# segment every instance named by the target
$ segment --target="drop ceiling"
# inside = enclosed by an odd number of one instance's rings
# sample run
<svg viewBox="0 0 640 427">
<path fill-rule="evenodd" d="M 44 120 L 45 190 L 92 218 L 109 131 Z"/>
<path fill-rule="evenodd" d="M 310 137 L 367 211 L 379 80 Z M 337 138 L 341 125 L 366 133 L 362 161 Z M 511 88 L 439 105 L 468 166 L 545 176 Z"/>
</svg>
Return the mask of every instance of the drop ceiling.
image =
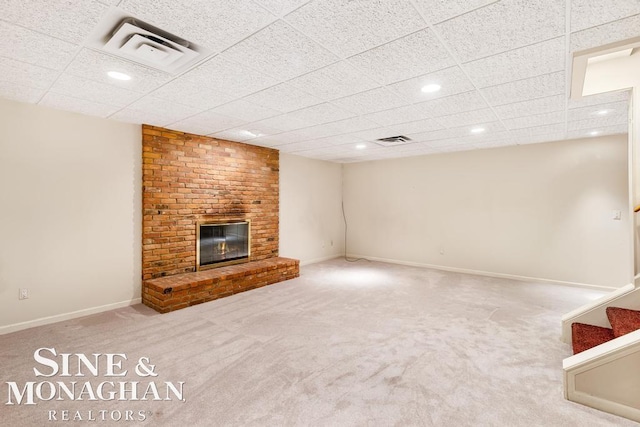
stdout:
<svg viewBox="0 0 640 427">
<path fill-rule="evenodd" d="M 640 0 L 615 0 L 600 2 L 589 0 L 233 0 L 3 0 L 0 19 L 0 97 L 126 122 L 142 123 L 273 148 L 298 155 L 339 162 L 352 162 L 551 141 L 628 132 L 628 92 L 616 92 L 569 100 L 571 57 L 576 52 L 640 35 Z M 95 46 L 95 32 L 113 12 L 128 15 L 203 47 L 208 54 L 193 67 L 175 75 L 112 56 Z M 405 135 L 411 140 L 396 146 L 381 146 L 376 139 Z M 114 80 L 106 74 L 113 70 L 131 75 L 128 81 Z M 425 93 L 420 88 L 432 83 L 442 86 L 438 92 Z"/>
</svg>

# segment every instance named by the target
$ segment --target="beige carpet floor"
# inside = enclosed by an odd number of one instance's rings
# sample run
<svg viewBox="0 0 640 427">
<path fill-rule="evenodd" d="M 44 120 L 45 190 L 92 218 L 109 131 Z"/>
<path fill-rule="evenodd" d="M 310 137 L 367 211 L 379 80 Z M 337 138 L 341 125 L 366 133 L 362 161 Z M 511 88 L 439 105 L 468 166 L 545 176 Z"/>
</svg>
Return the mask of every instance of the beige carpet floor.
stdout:
<svg viewBox="0 0 640 427">
<path fill-rule="evenodd" d="M 303 267 L 300 278 L 164 315 L 140 305 L 0 336 L 0 425 L 7 426 L 87 425 L 220 426 L 631 426 L 636 423 L 563 400 L 561 360 L 570 355 L 570 346 L 560 341 L 560 316 L 602 294 L 585 289 L 499 279 L 372 262 L 349 263 L 338 259 Z M 184 382 L 184 400 L 88 401 L 89 392 L 82 393 L 83 400 L 36 400 L 37 405 L 6 405 L 10 381 L 21 387 L 28 381 L 89 384 L 95 389 L 102 381 L 125 382 L 138 381 L 143 392 L 153 380 L 162 396 L 166 398 L 165 382 Z M 105 359 L 101 357 L 98 378 L 85 369 L 86 377 L 36 377 L 34 366 L 44 375 L 53 369 L 34 361 L 34 350 L 44 347 L 55 348 L 58 353 L 126 353 L 122 368 L 128 370 L 126 377 L 106 377 Z M 157 377 L 143 377 L 134 371 L 141 357 L 148 357 Z M 59 421 L 48 421 L 51 410 Z M 39 391 L 47 398 L 47 383 Z M 125 421 L 129 410 L 135 421 Z M 70 420 L 61 422 L 65 409 Z M 72 374 L 78 369 L 72 356 Z M 62 363 L 45 351 L 42 355 Z"/>
</svg>

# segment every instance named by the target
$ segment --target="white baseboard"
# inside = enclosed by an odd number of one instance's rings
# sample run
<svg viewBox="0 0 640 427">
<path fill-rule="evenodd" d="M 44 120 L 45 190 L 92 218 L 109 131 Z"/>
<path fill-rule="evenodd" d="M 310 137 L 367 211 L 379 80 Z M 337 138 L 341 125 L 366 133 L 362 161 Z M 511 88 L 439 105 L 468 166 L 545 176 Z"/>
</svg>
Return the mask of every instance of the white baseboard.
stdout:
<svg viewBox="0 0 640 427">
<path fill-rule="evenodd" d="M 516 275 L 483 271 L 475 270 L 453 267 L 406 261 L 368 256 L 357 254 L 348 254 L 348 258 L 362 258 L 374 261 L 411 266 L 428 268 L 445 271 L 476 275 L 499 278 L 504 278 L 523 281 L 547 283 L 606 291 L 612 291 L 618 289 L 618 287 L 613 287 L 565 281 Z"/>
<path fill-rule="evenodd" d="M 301 260 L 300 262 L 300 266 L 302 266 L 316 263 L 333 259 L 345 256 L 342 254 L 335 254 L 333 255 L 325 256 L 325 257 L 308 260 Z"/>
<path fill-rule="evenodd" d="M 4 326 L 0 326 L 0 335 L 2 335 L 30 328 L 59 322 L 86 316 L 141 303 L 141 296 L 130 300 L 89 308 L 67 313 L 60 314 L 52 316 L 44 317 L 24 322 L 17 323 Z"/>
</svg>

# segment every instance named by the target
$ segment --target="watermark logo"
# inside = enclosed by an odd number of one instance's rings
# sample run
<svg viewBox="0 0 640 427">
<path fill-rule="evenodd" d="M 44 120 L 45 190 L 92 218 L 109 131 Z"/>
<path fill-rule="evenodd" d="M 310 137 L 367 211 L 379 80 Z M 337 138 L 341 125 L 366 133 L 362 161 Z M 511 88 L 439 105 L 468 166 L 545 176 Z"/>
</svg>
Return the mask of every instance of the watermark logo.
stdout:
<svg viewBox="0 0 640 427">
<path fill-rule="evenodd" d="M 185 402 L 184 391 L 184 382 L 157 381 L 156 367 L 148 357 L 139 357 L 134 363 L 130 363 L 126 353 L 94 353 L 89 356 L 82 353 L 58 353 L 55 348 L 42 347 L 34 351 L 33 358 L 36 364 L 32 369 L 36 380 L 23 383 L 13 382 L 6 382 L 7 396 L 4 405 L 38 405 L 44 402 L 59 401 L 82 401 L 93 402 L 116 401 L 138 402 L 151 401 L 176 401 Z M 103 421 L 107 420 L 120 421 L 144 421 L 151 412 L 143 410 L 126 409 L 122 410 L 91 409 L 85 412 L 65 410 L 48 410 L 48 421 Z M 136 380 L 124 380 L 131 369 L 137 376 Z M 100 376 L 100 381 L 95 380 Z"/>
</svg>

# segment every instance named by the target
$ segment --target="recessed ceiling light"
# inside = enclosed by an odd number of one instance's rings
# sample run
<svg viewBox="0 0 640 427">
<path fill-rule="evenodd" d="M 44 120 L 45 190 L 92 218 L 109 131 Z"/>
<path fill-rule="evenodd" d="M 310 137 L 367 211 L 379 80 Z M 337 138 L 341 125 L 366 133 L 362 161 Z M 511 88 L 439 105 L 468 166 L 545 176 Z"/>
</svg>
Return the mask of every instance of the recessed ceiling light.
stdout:
<svg viewBox="0 0 640 427">
<path fill-rule="evenodd" d="M 357 149 L 364 149 L 366 148 L 366 144 L 362 143 L 355 145 L 356 150 Z"/>
<path fill-rule="evenodd" d="M 110 77 L 117 80 L 122 80 L 124 81 L 131 80 L 131 76 L 128 75 L 124 73 L 116 71 L 110 71 L 106 74 Z"/>
<path fill-rule="evenodd" d="M 477 134 L 481 133 L 485 131 L 485 128 L 481 127 L 477 127 L 472 129 L 471 128 L 471 133 L 476 134 Z"/>
<path fill-rule="evenodd" d="M 433 93 L 439 91 L 441 88 L 442 87 L 438 84 L 432 83 L 434 84 L 428 84 L 422 87 L 421 90 L 424 93 Z"/>
<path fill-rule="evenodd" d="M 589 135 L 594 136 L 596 136 L 600 134 L 600 132 L 598 131 L 593 131 L 589 132 Z"/>
<path fill-rule="evenodd" d="M 256 132 L 256 133 L 246 130 L 242 130 L 241 133 L 245 135 L 250 137 L 251 138 L 256 138 L 260 136 L 261 136 L 261 134 Z"/>
<path fill-rule="evenodd" d="M 594 114 L 601 116 L 607 115 L 608 114 L 612 112 L 612 110 L 608 109 L 603 109 L 595 112 Z"/>
</svg>

